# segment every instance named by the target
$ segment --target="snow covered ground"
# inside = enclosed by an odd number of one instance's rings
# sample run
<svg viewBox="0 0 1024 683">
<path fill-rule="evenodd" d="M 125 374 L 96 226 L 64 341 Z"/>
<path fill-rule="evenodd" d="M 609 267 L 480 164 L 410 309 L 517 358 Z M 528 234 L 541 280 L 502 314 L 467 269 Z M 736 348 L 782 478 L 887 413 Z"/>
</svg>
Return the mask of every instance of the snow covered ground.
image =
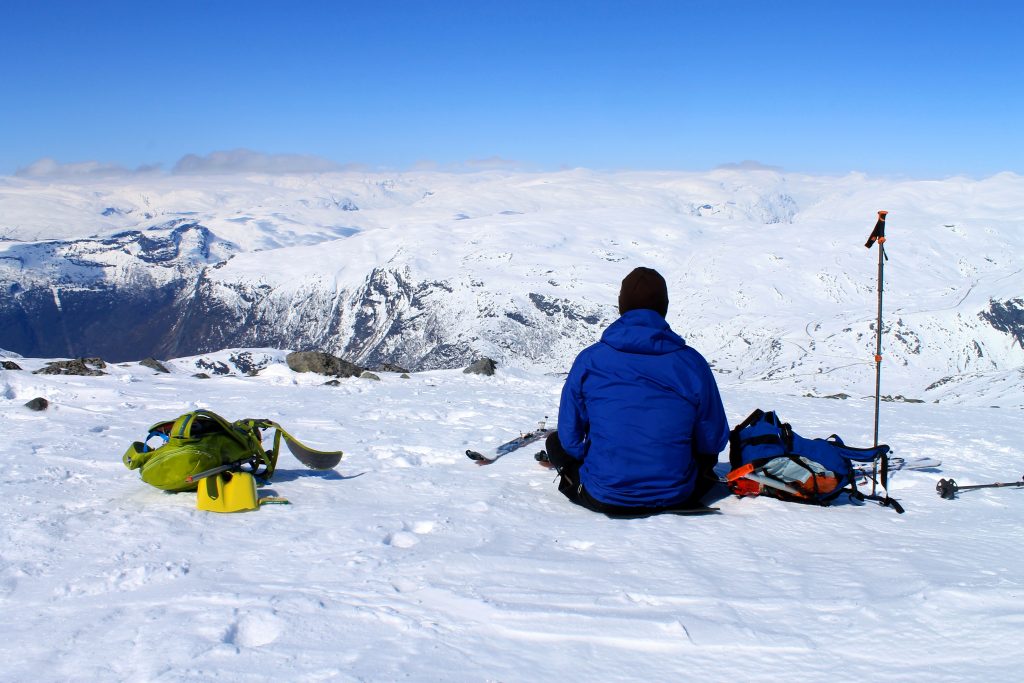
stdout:
<svg viewBox="0 0 1024 683">
<path fill-rule="evenodd" d="M 294 373 L 276 359 L 257 375 L 196 379 L 189 360 L 170 361 L 171 374 L 159 374 L 133 363 L 110 366 L 105 377 L 34 376 L 44 360 L 13 358 L 24 370 L 0 370 L 0 679 L 7 681 L 662 681 L 1019 680 L 1019 644 L 1024 642 L 1023 490 L 989 489 L 943 501 L 934 490 L 940 476 L 966 484 L 1017 480 L 1024 469 L 1022 411 L 954 403 L 883 403 L 881 435 L 899 455 L 940 457 L 941 470 L 896 473 L 890 488 L 908 512 L 846 503 L 823 509 L 760 499 L 722 498 L 718 516 L 613 520 L 573 506 L 558 494 L 551 473 L 535 465 L 529 448 L 482 468 L 463 457 L 464 449 L 496 445 L 556 412 L 561 376 L 504 367 L 490 379 L 449 370 L 323 385 L 324 377 Z M 293 503 L 229 516 L 196 510 L 194 494 L 165 494 L 147 486 L 121 464 L 121 454 L 153 424 L 201 406 L 232 419 L 269 416 L 313 447 L 346 451 L 335 473 L 307 471 L 285 451 L 270 489 Z M 873 401 L 808 398 L 774 384 L 723 378 L 722 392 L 733 425 L 757 407 L 776 410 L 806 437 L 840 433 L 852 445 L 870 445 Z M 45 412 L 32 412 L 22 404 L 39 395 L 52 402 Z M 1002 405 L 1022 405 L 1019 381 L 1014 397 L 1004 392 Z"/>
</svg>

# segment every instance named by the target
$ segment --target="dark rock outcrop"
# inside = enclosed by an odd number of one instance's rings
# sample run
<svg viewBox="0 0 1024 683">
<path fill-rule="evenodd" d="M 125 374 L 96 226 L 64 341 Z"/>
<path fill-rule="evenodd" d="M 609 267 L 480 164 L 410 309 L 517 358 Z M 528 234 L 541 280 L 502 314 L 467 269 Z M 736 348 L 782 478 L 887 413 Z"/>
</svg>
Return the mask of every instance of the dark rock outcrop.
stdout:
<svg viewBox="0 0 1024 683">
<path fill-rule="evenodd" d="M 991 300 L 989 310 L 979 313 L 979 317 L 986 321 L 995 329 L 1012 336 L 1023 349 L 1024 347 L 1024 299 L 1017 298 L 1002 302 Z"/>
<path fill-rule="evenodd" d="M 380 372 L 405 373 L 409 373 L 409 370 L 398 365 L 397 364 L 385 362 L 373 368 L 373 370 Z"/>
<path fill-rule="evenodd" d="M 366 369 L 325 352 L 311 351 L 303 352 L 294 352 L 287 355 L 286 360 L 289 368 L 296 372 L 313 372 L 319 374 L 344 378 L 357 376 L 363 373 Z"/>
<path fill-rule="evenodd" d="M 170 371 L 159 361 L 153 358 L 148 358 L 139 362 L 139 365 L 146 367 L 161 373 L 169 373 Z"/>
<path fill-rule="evenodd" d="M 47 409 L 49 405 L 47 399 L 40 397 L 36 397 L 24 404 L 28 409 L 35 411 L 43 411 Z"/>
<path fill-rule="evenodd" d="M 475 374 L 487 376 L 491 376 L 494 375 L 497 365 L 495 361 L 489 358 L 484 357 L 475 361 L 462 371 L 466 374 Z"/>
<path fill-rule="evenodd" d="M 57 375 L 98 376 L 107 374 L 100 369 L 106 367 L 106 363 L 98 358 L 79 358 L 65 361 L 52 361 L 47 363 L 46 367 L 36 371 L 32 374 Z"/>
</svg>

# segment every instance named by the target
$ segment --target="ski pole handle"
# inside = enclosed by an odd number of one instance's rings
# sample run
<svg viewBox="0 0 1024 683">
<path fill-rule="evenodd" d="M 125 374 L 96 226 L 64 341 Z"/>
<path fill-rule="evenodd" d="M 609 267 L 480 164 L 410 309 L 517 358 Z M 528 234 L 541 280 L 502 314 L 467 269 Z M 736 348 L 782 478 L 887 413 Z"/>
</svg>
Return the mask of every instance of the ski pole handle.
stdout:
<svg viewBox="0 0 1024 683">
<path fill-rule="evenodd" d="M 878 218 L 875 226 L 865 245 L 865 247 L 870 249 L 875 243 L 876 241 L 880 244 L 885 243 L 885 222 L 888 211 L 878 211 Z"/>
<path fill-rule="evenodd" d="M 956 493 L 959 487 L 954 479 L 940 479 L 936 486 L 936 490 L 942 499 L 951 499 L 955 498 Z"/>
</svg>

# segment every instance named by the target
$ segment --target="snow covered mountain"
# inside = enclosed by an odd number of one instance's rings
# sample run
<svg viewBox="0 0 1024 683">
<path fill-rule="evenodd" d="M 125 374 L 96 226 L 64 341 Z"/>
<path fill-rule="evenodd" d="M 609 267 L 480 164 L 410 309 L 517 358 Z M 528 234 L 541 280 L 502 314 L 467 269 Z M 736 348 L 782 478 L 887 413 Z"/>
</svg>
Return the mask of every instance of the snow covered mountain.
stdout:
<svg viewBox="0 0 1024 683">
<path fill-rule="evenodd" d="M 847 680 L 1012 681 L 1021 677 L 1014 643 L 1024 638 L 1019 602 L 1024 584 L 1023 491 L 1015 486 L 974 490 L 947 501 L 935 493 L 939 477 L 967 485 L 1019 482 L 1024 400 L 1022 178 L 1006 175 L 982 181 L 906 182 L 723 171 L 707 175 L 574 173 L 279 177 L 150 177 L 61 185 L 0 178 L 0 471 L 0 681 L 559 681 L 712 680 Z M 828 508 L 714 494 L 715 516 L 609 519 L 568 503 L 527 448 L 482 468 L 464 452 L 495 447 L 555 413 L 567 362 L 612 319 L 619 280 L 635 265 L 654 265 L 670 280 L 670 322 L 715 364 L 730 425 L 759 407 L 776 411 L 806 437 L 840 433 L 852 446 L 871 442 L 873 395 L 877 249 L 863 248 L 878 209 L 890 210 L 884 344 L 882 439 L 901 457 L 941 460 L 941 467 L 894 472 L 889 489 L 907 513 L 843 499 Z M 285 451 L 262 496 L 290 500 L 252 513 L 220 515 L 196 509 L 195 494 L 164 494 L 123 466 L 120 455 L 152 425 L 195 409 L 276 420 L 313 448 L 346 453 L 332 472 L 309 471 Z M 341 379 L 292 370 L 282 348 L 328 350 L 368 365 L 382 358 L 416 368 L 441 367 L 483 353 L 504 363 L 490 378 L 446 369 Z M 49 357 L 80 355 L 133 360 L 155 354 L 167 363 L 110 363 L 87 376 L 49 373 Z"/>
<path fill-rule="evenodd" d="M 1024 178 L 1007 173 L 984 180 L 894 181 L 854 175 L 838 178 L 787 175 L 771 171 L 723 170 L 706 173 L 601 173 L 577 170 L 557 173 L 395 174 L 340 173 L 311 176 L 146 176 L 59 183 L 0 178 L 0 347 L 32 357 L 102 356 L 110 360 L 183 357 L 239 346 L 326 350 L 366 366 L 389 362 L 415 370 L 456 367 L 484 354 L 510 366 L 536 366 L 558 372 L 614 318 L 618 281 L 636 265 L 655 266 L 669 280 L 672 326 L 711 360 L 723 379 L 779 381 L 789 390 L 823 396 L 873 393 L 877 251 L 863 248 L 879 208 L 890 211 L 884 320 L 885 392 L 919 400 L 955 399 L 984 405 L 1019 399 L 1016 390 L 1024 373 L 1024 233 Z"/>
</svg>

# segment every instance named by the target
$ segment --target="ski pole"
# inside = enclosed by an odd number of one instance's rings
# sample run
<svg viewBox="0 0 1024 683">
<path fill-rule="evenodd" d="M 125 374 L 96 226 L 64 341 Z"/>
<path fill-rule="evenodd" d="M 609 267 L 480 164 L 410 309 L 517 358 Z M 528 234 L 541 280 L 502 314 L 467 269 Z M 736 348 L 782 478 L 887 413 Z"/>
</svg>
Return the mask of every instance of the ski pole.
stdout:
<svg viewBox="0 0 1024 683">
<path fill-rule="evenodd" d="M 1022 476 L 1022 480 L 1014 482 L 1000 482 L 987 484 L 960 486 L 952 479 L 940 479 L 936 486 L 936 490 L 943 499 L 954 499 L 957 492 L 961 491 L 988 488 L 1013 487 L 1024 487 L 1024 476 Z"/>
<path fill-rule="evenodd" d="M 882 339 L 882 321 L 884 278 L 884 262 L 887 258 L 884 246 L 885 240 L 885 222 L 888 211 L 878 211 L 878 217 L 875 226 L 864 246 L 869 249 L 877 242 L 878 246 L 878 269 L 876 337 L 876 350 L 874 358 L 876 365 L 875 400 L 874 409 L 874 446 L 878 445 L 880 403 L 880 383 L 882 355 L 881 351 Z M 882 487 L 887 488 L 887 457 L 884 453 L 882 457 L 881 478 Z M 872 487 L 872 494 L 876 493 L 874 483 Z"/>
<path fill-rule="evenodd" d="M 876 347 L 874 359 L 876 364 L 874 419 L 874 446 L 878 446 L 880 402 L 880 390 L 882 351 L 882 321 L 884 282 L 884 263 L 888 258 L 884 246 L 885 240 L 885 230 L 887 211 L 880 210 L 873 230 L 864 246 L 869 249 L 876 243 L 878 244 L 878 265 L 877 270 L 878 286 L 876 332 Z M 871 494 L 863 496 L 864 499 L 877 500 L 881 505 L 893 507 L 901 515 L 904 511 L 897 501 L 888 495 L 888 475 L 889 465 L 888 452 L 881 454 L 881 468 L 878 467 L 878 460 L 875 460 L 872 479 Z M 884 495 L 877 494 L 877 486 L 879 478 Z"/>
</svg>

